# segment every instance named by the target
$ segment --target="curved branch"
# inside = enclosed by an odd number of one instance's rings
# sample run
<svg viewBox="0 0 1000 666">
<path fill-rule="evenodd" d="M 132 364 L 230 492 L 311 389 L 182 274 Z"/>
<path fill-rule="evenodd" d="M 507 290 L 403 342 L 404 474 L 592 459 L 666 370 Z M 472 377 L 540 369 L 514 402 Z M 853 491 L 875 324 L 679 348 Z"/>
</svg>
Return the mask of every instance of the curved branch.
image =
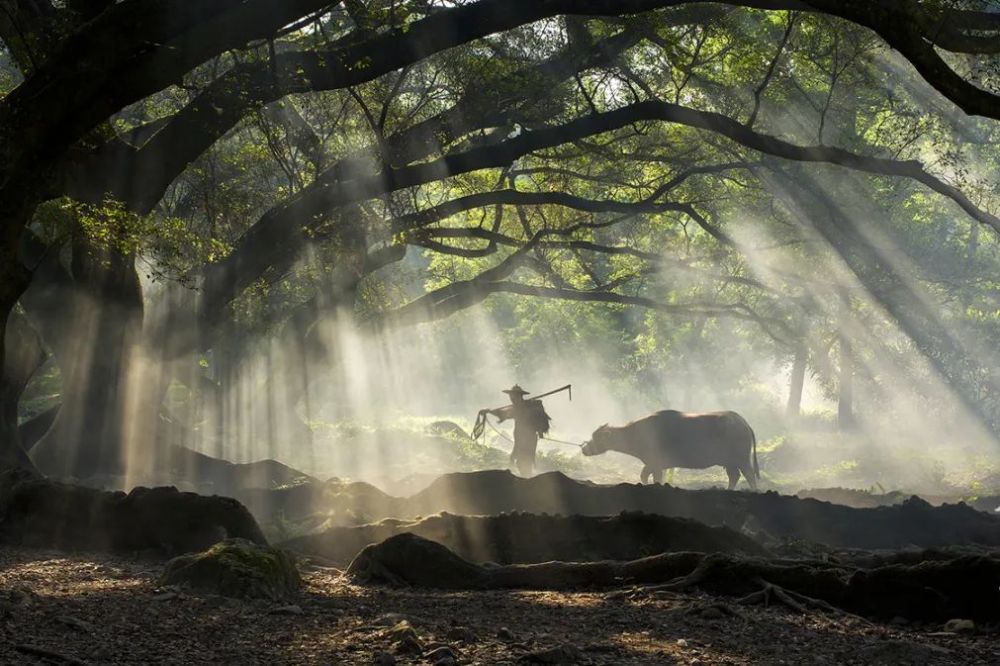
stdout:
<svg viewBox="0 0 1000 666">
<path fill-rule="evenodd" d="M 563 287 L 531 285 L 507 280 L 490 280 L 480 277 L 453 284 L 430 293 L 383 315 L 370 323 L 379 326 L 405 326 L 441 320 L 483 301 L 490 295 L 502 293 L 533 297 L 596 303 L 603 303 L 642 307 L 677 316 L 724 317 L 749 321 L 760 325 L 765 332 L 780 344 L 791 345 L 795 337 L 782 321 L 760 315 L 747 305 L 740 303 L 715 303 L 709 302 L 665 303 L 646 297 L 623 294 L 608 290 L 579 290 Z M 785 335 L 775 333 L 774 328 L 782 329 Z"/>
<path fill-rule="evenodd" d="M 974 219 L 1000 232 L 1000 219 L 976 206 L 959 190 L 927 172 L 920 162 L 895 160 L 866 156 L 827 146 L 800 146 L 753 130 L 724 115 L 698 110 L 667 102 L 645 101 L 600 114 L 589 115 L 559 126 L 525 133 L 497 144 L 475 148 L 431 161 L 398 168 L 385 167 L 381 173 L 343 181 L 314 183 L 289 200 L 270 211 L 244 235 L 231 255 L 207 269 L 205 285 L 205 312 L 211 317 L 275 262 L 288 259 L 289 252 L 303 245 L 309 226 L 322 223 L 336 207 L 381 196 L 389 192 L 428 183 L 477 170 L 503 167 L 526 155 L 592 135 L 619 129 L 636 122 L 651 121 L 671 122 L 716 133 L 750 149 L 792 161 L 834 164 L 867 173 L 912 179 L 952 200 Z M 683 211 L 720 240 L 726 242 L 725 236 L 688 205 Z M 479 200 L 489 200 L 487 195 L 471 195 Z M 521 193 L 517 196 L 541 196 L 533 193 Z"/>
<path fill-rule="evenodd" d="M 587 240 L 567 240 L 539 241 L 536 246 L 540 249 L 564 249 L 610 255 L 620 255 L 631 256 L 659 266 L 667 265 L 682 270 L 696 273 L 713 281 L 740 284 L 778 295 L 777 290 L 755 279 L 736 275 L 718 274 L 698 268 L 687 262 L 669 259 L 663 255 L 626 246 L 606 245 Z M 518 248 L 524 244 L 522 240 L 486 229 L 475 227 L 471 228 L 441 228 L 427 229 L 417 245 L 427 247 L 427 238 L 478 238 L 491 242 L 492 252 L 480 251 L 482 256 L 496 252 L 496 246 L 502 246 Z M 438 243 L 444 252 L 460 254 L 463 250 Z"/>
<path fill-rule="evenodd" d="M 198 95 L 194 101 L 161 125 L 140 149 L 118 141 L 89 156 L 82 156 L 70 175 L 73 196 L 122 186 L 112 180 L 104 189 L 94 187 L 93 179 L 104 170 L 94 166 L 113 164 L 130 172 L 144 174 L 125 191 L 113 191 L 117 199 L 134 203 L 136 212 L 148 212 L 182 170 L 249 112 L 289 94 L 347 87 L 368 81 L 442 51 L 488 35 L 559 14 L 620 15 L 676 6 L 705 4 L 696 0 L 545 0 L 483 0 L 436 13 L 404 28 L 358 42 L 352 35 L 333 48 L 317 52 L 288 52 L 277 54 L 272 62 L 245 63 L 232 69 Z M 908 59 L 928 82 L 968 112 L 1000 119 L 1000 98 L 962 79 L 935 53 L 932 44 L 958 52 L 990 53 L 1000 51 L 1000 38 L 965 34 L 969 30 L 995 29 L 996 16 L 981 12 L 950 12 L 938 17 L 897 3 L 843 2 L 838 0 L 725 0 L 725 4 L 750 8 L 823 12 L 868 26 Z M 677 14 L 677 22 L 691 21 L 683 14 Z"/>
<path fill-rule="evenodd" d="M 224 74 L 175 115 L 157 123 L 156 131 L 139 147 L 117 140 L 87 155 L 77 155 L 66 169 L 67 188 L 77 197 L 87 197 L 89 192 L 110 190 L 139 213 L 149 213 L 172 181 L 193 161 L 249 113 L 288 94 L 348 88 L 411 65 L 435 53 L 535 20 L 534 16 L 554 12 L 542 3 L 518 2 L 533 7 L 525 13 L 497 11 L 498 0 L 486 0 L 460 8 L 438 12 L 402 30 L 391 31 L 359 43 L 346 37 L 340 46 L 317 52 L 297 51 L 278 53 L 272 61 L 240 64 Z M 496 119 L 498 106 L 510 107 L 525 100 L 523 93 L 501 101 L 499 90 L 484 88 L 459 101 L 454 108 L 407 131 L 414 139 L 448 124 L 472 129 Z M 626 30 L 583 52 L 572 48 L 534 67 L 515 73 L 511 78 L 532 74 L 563 78 L 583 68 L 610 61 L 640 40 L 636 30 Z M 117 174 L 124 168 L 141 176 L 124 185 L 108 178 L 107 173 Z M 391 164 L 413 161 L 399 154 L 400 144 L 386 146 Z"/>
<path fill-rule="evenodd" d="M 669 211 L 687 212 L 689 207 L 684 204 L 672 202 L 654 202 L 650 201 L 630 202 L 611 200 L 590 199 L 559 191 L 535 192 L 510 189 L 503 189 L 461 197 L 432 207 L 427 209 L 395 218 L 391 223 L 394 232 L 408 231 L 420 228 L 468 210 L 496 205 L 518 205 L 523 206 L 556 205 L 592 213 L 623 213 L 627 214 L 644 213 L 654 214 Z"/>
</svg>

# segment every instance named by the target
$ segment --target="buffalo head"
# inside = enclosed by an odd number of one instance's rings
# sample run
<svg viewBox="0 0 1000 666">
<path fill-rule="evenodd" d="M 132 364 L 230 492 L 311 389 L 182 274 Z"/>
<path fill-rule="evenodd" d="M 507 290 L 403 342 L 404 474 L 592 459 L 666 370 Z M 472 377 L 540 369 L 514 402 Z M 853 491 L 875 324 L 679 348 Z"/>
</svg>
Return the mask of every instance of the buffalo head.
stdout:
<svg viewBox="0 0 1000 666">
<path fill-rule="evenodd" d="M 604 424 L 594 431 L 590 440 L 584 443 L 581 450 L 584 455 L 590 456 L 602 454 L 608 450 L 611 443 L 611 432 L 608 424 Z"/>
</svg>

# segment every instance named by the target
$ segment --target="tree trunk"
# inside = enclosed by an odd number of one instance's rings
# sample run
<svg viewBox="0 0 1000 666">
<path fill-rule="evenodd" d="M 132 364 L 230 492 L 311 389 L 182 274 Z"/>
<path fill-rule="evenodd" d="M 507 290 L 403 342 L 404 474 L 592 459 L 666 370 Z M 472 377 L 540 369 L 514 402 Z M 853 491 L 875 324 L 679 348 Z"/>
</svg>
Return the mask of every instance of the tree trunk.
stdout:
<svg viewBox="0 0 1000 666">
<path fill-rule="evenodd" d="M 28 320 L 19 309 L 14 309 L 9 316 L 5 332 L 5 352 L 4 372 L 19 397 L 24 391 L 37 370 L 44 364 L 48 356 L 40 338 Z"/>
<path fill-rule="evenodd" d="M 874 302 L 881 306 L 920 350 L 933 369 L 947 382 L 957 400 L 974 420 L 995 436 L 1000 435 L 1000 416 L 989 408 L 1000 394 L 1000 380 L 971 371 L 983 365 L 976 360 L 986 356 L 977 349 L 980 343 L 975 335 L 961 336 L 968 348 L 958 341 L 960 322 L 950 322 L 946 327 L 913 286 L 912 280 L 895 265 L 891 240 L 882 235 L 878 250 L 868 237 L 879 232 L 873 224 L 861 229 L 859 220 L 841 210 L 841 206 L 802 170 L 771 167 L 771 171 L 783 174 L 787 177 L 779 182 L 761 170 L 756 172 L 807 219 L 811 220 L 813 228 L 829 243 L 864 287 Z"/>
<path fill-rule="evenodd" d="M 25 385 L 13 370 L 14 363 L 7 363 L 20 360 L 7 357 L 8 348 L 6 331 L 18 299 L 28 284 L 29 276 L 17 260 L 16 253 L 5 253 L 0 256 L 0 332 L 5 333 L 0 336 L 0 470 L 15 468 L 37 473 L 34 465 L 21 446 L 18 428 L 18 401 Z"/>
<path fill-rule="evenodd" d="M 796 346 L 790 379 L 788 400 L 786 408 L 786 416 L 790 418 L 797 418 L 800 414 L 808 355 L 808 347 L 806 343 L 807 332 L 805 330 L 803 336 Z"/>
<path fill-rule="evenodd" d="M 842 292 L 840 296 L 840 307 L 838 327 L 839 362 L 838 385 L 839 392 L 838 401 L 838 426 L 841 431 L 848 431 L 853 429 L 856 424 L 853 406 L 854 372 L 854 359 L 849 330 L 851 311 L 850 296 Z"/>
<path fill-rule="evenodd" d="M 840 358 L 838 409 L 838 426 L 841 431 L 848 431 L 853 429 L 856 423 L 853 406 L 854 362 L 850 342 L 842 335 L 840 341 Z"/>
<path fill-rule="evenodd" d="M 786 415 L 790 418 L 797 418 L 801 412 L 801 405 L 804 386 L 807 353 L 804 345 L 800 345 L 796 350 L 790 377 L 789 390 L 789 394 L 786 409 Z"/>
<path fill-rule="evenodd" d="M 130 401 L 126 391 L 130 362 L 134 359 L 140 340 L 143 316 L 142 293 L 132 256 L 92 246 L 85 240 L 79 239 L 74 243 L 73 262 L 74 278 L 80 290 L 67 320 L 75 334 L 68 349 L 63 350 L 59 359 L 63 382 L 62 406 L 50 429 L 32 450 L 32 456 L 41 470 L 48 474 L 85 478 L 99 473 L 117 475 L 125 472 L 125 437 Z"/>
<path fill-rule="evenodd" d="M 45 362 L 48 356 L 40 338 L 25 316 L 17 308 L 10 313 L 4 333 L 4 350 L 3 375 L 7 393 L 4 398 L 5 409 L 9 412 L 6 418 L 18 423 L 20 414 L 18 408 L 22 394 L 37 371 Z M 24 439 L 24 426 L 19 424 L 20 449 L 26 453 L 35 440 L 29 442 Z"/>
</svg>

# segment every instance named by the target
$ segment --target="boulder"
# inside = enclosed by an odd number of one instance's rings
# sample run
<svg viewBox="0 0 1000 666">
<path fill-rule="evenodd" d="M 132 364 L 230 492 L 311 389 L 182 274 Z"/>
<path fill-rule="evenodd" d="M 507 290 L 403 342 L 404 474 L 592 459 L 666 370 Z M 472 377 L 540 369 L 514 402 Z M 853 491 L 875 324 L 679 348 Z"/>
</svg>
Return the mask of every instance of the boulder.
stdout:
<svg viewBox="0 0 1000 666">
<path fill-rule="evenodd" d="M 189 587 L 197 591 L 244 599 L 286 600 L 295 596 L 301 586 L 301 580 L 293 557 L 284 551 L 237 538 L 221 541 L 204 552 L 180 556 L 169 561 L 159 581 L 161 585 L 181 585 Z"/>
<path fill-rule="evenodd" d="M 944 631 L 956 633 L 974 633 L 976 630 L 976 624 L 971 620 L 958 618 L 954 618 L 947 621 L 944 626 Z"/>
</svg>

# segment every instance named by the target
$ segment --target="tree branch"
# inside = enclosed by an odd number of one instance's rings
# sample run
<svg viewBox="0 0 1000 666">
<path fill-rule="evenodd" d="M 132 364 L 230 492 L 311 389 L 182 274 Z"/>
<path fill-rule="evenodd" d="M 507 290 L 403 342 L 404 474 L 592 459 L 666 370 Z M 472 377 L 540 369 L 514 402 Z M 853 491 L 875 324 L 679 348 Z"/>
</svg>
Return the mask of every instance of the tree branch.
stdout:
<svg viewBox="0 0 1000 666">
<path fill-rule="evenodd" d="M 289 248 L 302 247 L 290 242 L 290 237 L 324 220 L 338 206 L 381 196 L 388 192 L 424 184 L 477 170 L 503 167 L 528 154 L 595 134 L 616 130 L 636 122 L 649 121 L 671 122 L 719 134 L 745 147 L 788 160 L 832 164 L 871 174 L 910 178 L 949 198 L 976 220 L 1000 232 L 1000 219 L 976 206 L 959 190 L 925 171 L 918 161 L 901 161 L 860 155 L 838 148 L 823 146 L 799 146 L 775 137 L 759 133 L 722 114 L 695 110 L 668 102 L 645 101 L 604 113 L 586 116 L 562 125 L 525 133 L 499 143 L 445 156 L 437 160 L 394 169 L 387 167 L 379 174 L 331 183 L 317 182 L 306 188 L 295 197 L 270 211 L 244 235 L 231 255 L 219 263 L 211 265 L 206 273 L 205 302 L 207 313 L 219 312 L 227 302 L 254 280 L 277 259 L 288 256 Z M 723 233 L 711 225 L 691 207 L 682 210 L 723 242 L 728 242 Z M 540 196 L 530 193 L 518 193 L 524 197 Z"/>
</svg>

